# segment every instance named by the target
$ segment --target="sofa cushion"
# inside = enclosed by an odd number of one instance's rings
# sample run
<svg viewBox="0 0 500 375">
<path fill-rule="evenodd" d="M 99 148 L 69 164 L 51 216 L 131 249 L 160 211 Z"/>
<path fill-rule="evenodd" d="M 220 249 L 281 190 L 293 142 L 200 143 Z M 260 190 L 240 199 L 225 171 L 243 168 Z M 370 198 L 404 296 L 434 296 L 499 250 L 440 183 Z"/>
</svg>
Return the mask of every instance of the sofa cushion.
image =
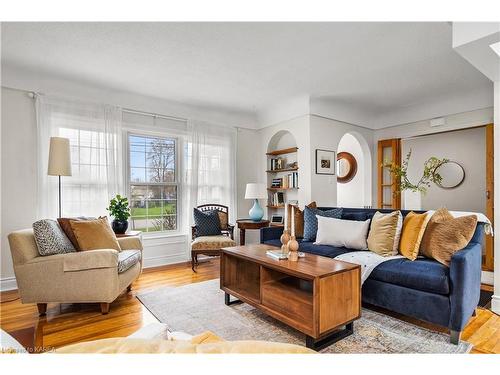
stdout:
<svg viewBox="0 0 500 375">
<path fill-rule="evenodd" d="M 139 250 L 124 250 L 118 253 L 118 273 L 122 273 L 126 271 L 136 264 L 140 262 L 141 258 L 141 251 Z"/>
<path fill-rule="evenodd" d="M 343 247 L 338 247 L 327 245 L 317 245 L 312 242 L 307 241 L 303 241 L 299 243 L 299 251 L 301 251 L 312 254 L 329 257 L 335 257 L 339 255 L 354 251 L 354 250 Z"/>
<path fill-rule="evenodd" d="M 224 235 L 220 235 L 216 236 L 204 236 L 198 237 L 192 242 L 191 247 L 192 250 L 216 250 L 220 249 L 224 247 L 229 247 L 236 246 L 236 242 L 229 237 Z"/>
<path fill-rule="evenodd" d="M 264 244 L 272 246 L 281 247 L 282 244 L 280 239 L 270 239 L 272 240 L 267 240 L 263 242 Z M 297 239 L 300 245 L 301 239 Z"/>
<path fill-rule="evenodd" d="M 45 256 L 58 254 L 62 254 L 76 251 L 74 247 L 57 222 L 57 221 L 49 219 L 43 219 L 33 223 L 33 233 L 37 245 L 38 251 L 41 256 Z"/>
<path fill-rule="evenodd" d="M 97 218 L 93 217 L 88 217 L 80 216 L 82 217 L 66 218 L 58 218 L 57 221 L 64 232 L 75 248 L 78 252 L 80 250 L 79 247 L 78 242 L 76 238 L 70 223 L 71 220 L 81 221 L 88 220 L 94 220 Z"/>
<path fill-rule="evenodd" d="M 302 238 L 304 234 L 304 211 L 299 208 L 300 207 L 293 206 L 289 204 L 288 206 L 288 210 L 287 214 L 290 219 L 291 217 L 292 209 L 294 213 L 295 227 L 295 236 L 298 238 Z M 310 208 L 318 208 L 315 200 L 306 206 Z M 287 225 L 287 229 L 291 232 L 291 220 L 289 219 Z"/>
<path fill-rule="evenodd" d="M 94 250 L 99 249 L 110 249 L 121 250 L 115 234 L 111 228 L 107 218 L 101 218 L 94 220 L 90 220 L 80 221 L 70 220 L 70 224 L 77 240 L 80 251 Z"/>
<path fill-rule="evenodd" d="M 368 219 L 369 219 L 367 213 L 363 212 L 347 212 L 344 210 L 343 210 L 341 219 L 345 220 L 364 221 Z"/>
<path fill-rule="evenodd" d="M 330 210 L 326 210 L 326 211 L 315 208 L 311 208 L 306 206 L 304 210 L 304 232 L 303 237 L 305 241 L 315 241 L 318 227 L 318 223 L 316 215 L 327 217 L 340 219 L 342 214 L 342 208 L 337 208 Z"/>
<path fill-rule="evenodd" d="M 194 220 L 196 228 L 196 236 L 212 236 L 221 234 L 221 224 L 219 214 L 217 210 L 212 210 L 204 212 L 195 207 L 193 211 L 194 216 Z"/>
<path fill-rule="evenodd" d="M 395 211 L 385 214 L 377 211 L 372 219 L 369 233 L 367 241 L 368 249 L 382 256 L 392 256 L 397 255 L 398 251 L 400 236 L 403 223 L 403 218 L 400 211 Z"/>
<path fill-rule="evenodd" d="M 376 267 L 368 278 L 410 288 L 438 294 L 447 295 L 450 293 L 449 282 L 449 268 L 434 260 L 423 258 L 418 258 L 415 262 L 405 258 L 401 258 L 384 262 Z"/>
<path fill-rule="evenodd" d="M 477 215 L 471 215 L 454 218 L 446 208 L 441 208 L 434 213 L 430 219 L 427 226 L 422 239 L 420 249 L 420 253 L 426 257 L 434 259 L 443 264 L 449 266 L 450 260 L 454 253 L 466 247 L 473 237 L 477 224 Z"/>
</svg>

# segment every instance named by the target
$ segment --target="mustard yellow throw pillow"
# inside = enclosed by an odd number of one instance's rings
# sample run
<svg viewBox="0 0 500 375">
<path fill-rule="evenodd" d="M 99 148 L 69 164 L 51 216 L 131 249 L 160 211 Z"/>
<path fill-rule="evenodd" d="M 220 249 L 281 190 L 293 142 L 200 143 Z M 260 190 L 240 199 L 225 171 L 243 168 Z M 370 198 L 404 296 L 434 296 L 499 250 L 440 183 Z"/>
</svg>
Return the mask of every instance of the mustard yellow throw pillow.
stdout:
<svg viewBox="0 0 500 375">
<path fill-rule="evenodd" d="M 407 214 L 404 220 L 400 242 L 399 249 L 400 254 L 413 261 L 417 258 L 419 251 L 420 245 L 428 223 L 432 215 L 426 213 L 418 214 L 411 212 Z"/>
<path fill-rule="evenodd" d="M 374 215 L 371 222 L 369 235 L 367 241 L 368 249 L 382 256 L 392 256 L 397 254 L 403 221 L 402 215 L 400 211 L 396 211 L 386 214 L 377 211 Z"/>
<path fill-rule="evenodd" d="M 79 246 L 80 251 L 103 249 L 109 249 L 120 250 L 120 247 L 115 235 L 108 222 L 107 218 L 98 218 L 100 219 L 83 221 L 70 220 L 70 224 Z"/>
<path fill-rule="evenodd" d="M 436 260 L 444 265 L 448 266 L 454 253 L 464 248 L 471 240 L 476 228 L 477 222 L 477 215 L 472 215 L 454 218 L 446 208 L 441 208 L 434 213 L 430 219 L 423 237 L 420 248 L 420 254 Z"/>
</svg>

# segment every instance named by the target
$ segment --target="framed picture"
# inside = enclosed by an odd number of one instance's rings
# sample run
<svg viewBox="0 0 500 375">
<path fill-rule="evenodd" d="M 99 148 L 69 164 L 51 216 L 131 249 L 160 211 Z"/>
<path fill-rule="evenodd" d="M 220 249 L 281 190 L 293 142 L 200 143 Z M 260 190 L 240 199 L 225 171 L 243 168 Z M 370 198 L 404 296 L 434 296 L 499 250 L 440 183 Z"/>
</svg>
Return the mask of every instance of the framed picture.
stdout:
<svg viewBox="0 0 500 375">
<path fill-rule="evenodd" d="M 335 175 L 335 168 L 336 162 L 335 151 L 316 149 L 316 174 Z"/>
</svg>

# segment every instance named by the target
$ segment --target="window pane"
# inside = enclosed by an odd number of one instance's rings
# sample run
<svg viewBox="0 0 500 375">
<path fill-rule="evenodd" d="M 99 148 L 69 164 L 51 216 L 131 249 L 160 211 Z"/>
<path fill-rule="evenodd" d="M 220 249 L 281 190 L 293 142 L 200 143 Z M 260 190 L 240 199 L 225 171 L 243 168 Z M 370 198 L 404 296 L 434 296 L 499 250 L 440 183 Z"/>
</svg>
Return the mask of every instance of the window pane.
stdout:
<svg viewBox="0 0 500 375">
<path fill-rule="evenodd" d="M 166 185 L 165 183 L 176 183 L 176 139 L 169 138 L 145 136 L 137 136 L 129 135 L 129 144 L 131 212 L 131 220 L 133 229 L 149 232 L 177 229 L 177 186 Z M 151 183 L 147 185 L 137 185 L 133 182 Z"/>
<path fill-rule="evenodd" d="M 130 181 L 133 182 L 146 182 L 145 174 L 146 170 L 145 168 L 130 168 Z"/>
<path fill-rule="evenodd" d="M 139 152 L 131 151 L 130 154 L 130 166 L 133 167 L 140 167 L 144 168 L 145 166 L 145 155 L 143 152 Z"/>
</svg>

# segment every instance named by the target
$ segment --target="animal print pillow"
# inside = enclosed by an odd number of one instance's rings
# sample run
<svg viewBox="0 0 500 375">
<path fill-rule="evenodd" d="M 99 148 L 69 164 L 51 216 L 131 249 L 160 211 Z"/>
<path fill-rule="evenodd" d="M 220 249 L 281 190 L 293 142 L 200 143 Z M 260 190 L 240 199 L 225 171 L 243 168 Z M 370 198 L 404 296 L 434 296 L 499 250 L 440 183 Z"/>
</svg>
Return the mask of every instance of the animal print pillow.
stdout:
<svg viewBox="0 0 500 375">
<path fill-rule="evenodd" d="M 33 223 L 33 228 L 35 240 L 37 245 L 39 254 L 43 256 L 68 253 L 76 251 L 74 247 L 59 225 L 57 221 L 49 219 L 44 219 Z"/>
</svg>

